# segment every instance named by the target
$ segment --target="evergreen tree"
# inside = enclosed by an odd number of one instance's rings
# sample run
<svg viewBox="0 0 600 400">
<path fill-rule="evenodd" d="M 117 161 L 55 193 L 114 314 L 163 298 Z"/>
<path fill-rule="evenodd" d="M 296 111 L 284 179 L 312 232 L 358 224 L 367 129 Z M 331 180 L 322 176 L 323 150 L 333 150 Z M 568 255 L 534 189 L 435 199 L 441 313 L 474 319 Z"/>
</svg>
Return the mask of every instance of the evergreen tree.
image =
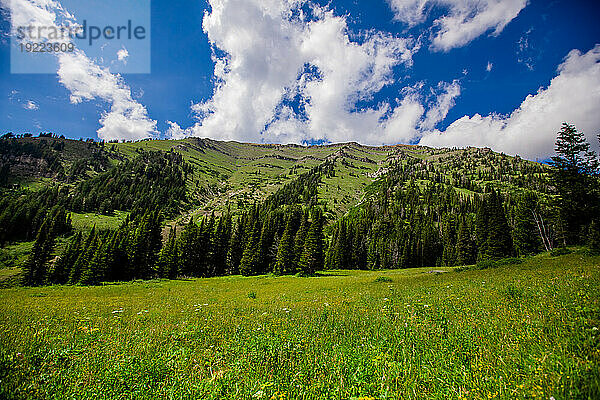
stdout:
<svg viewBox="0 0 600 400">
<path fill-rule="evenodd" d="M 537 200 L 535 196 L 529 192 L 520 196 L 517 201 L 514 218 L 513 241 L 517 255 L 522 256 L 537 253 L 540 249 L 540 243 L 539 236 L 535 234 L 538 228 L 534 219 L 534 211 L 536 207 Z"/>
<path fill-rule="evenodd" d="M 488 198 L 486 196 L 482 196 L 477 203 L 477 209 L 475 221 L 475 234 L 476 240 L 475 242 L 477 249 L 478 258 L 482 258 L 482 256 L 488 253 L 487 245 L 488 245 L 489 230 L 490 210 Z"/>
<path fill-rule="evenodd" d="M 322 270 L 324 266 L 324 241 L 323 228 L 324 220 L 322 210 L 318 207 L 314 207 L 312 215 L 312 221 L 308 230 L 300 263 L 300 267 L 304 275 L 308 276 L 312 275 L 317 271 Z"/>
<path fill-rule="evenodd" d="M 295 235 L 294 242 L 294 269 L 298 270 L 302 269 L 301 265 L 301 259 L 304 251 L 304 247 L 307 234 L 309 227 L 309 211 L 308 209 L 303 212 L 299 228 Z"/>
<path fill-rule="evenodd" d="M 131 232 L 132 236 L 130 242 L 129 257 L 133 271 L 133 279 L 145 279 L 151 277 L 154 273 L 154 269 L 157 260 L 157 256 L 162 244 L 162 233 L 160 215 L 157 211 L 146 211 L 140 218 L 140 220 L 135 230 Z"/>
<path fill-rule="evenodd" d="M 367 267 L 370 270 L 376 270 L 381 269 L 381 259 L 377 241 L 374 237 L 370 240 L 368 248 Z"/>
<path fill-rule="evenodd" d="M 230 239 L 228 252 L 227 257 L 227 263 L 229 270 L 229 274 L 237 274 L 239 271 L 239 267 L 243 252 L 242 240 L 244 239 L 244 233 L 246 225 L 245 223 L 246 219 L 246 215 L 244 214 L 239 218 L 237 223 L 233 231 Z"/>
<path fill-rule="evenodd" d="M 178 254 L 178 248 L 176 238 L 176 228 L 171 227 L 168 240 L 159 253 L 157 270 L 160 277 L 164 278 L 173 279 L 177 278 L 178 268 L 178 263 L 179 259 Z"/>
<path fill-rule="evenodd" d="M 480 249 L 480 259 L 496 259 L 509 256 L 512 251 L 512 240 L 508 223 L 504 210 L 501 195 L 495 191 L 492 191 L 487 200 L 487 215 L 488 215 L 486 231 L 488 231 L 483 253 Z"/>
<path fill-rule="evenodd" d="M 593 175 L 597 174 L 598 162 L 594 153 L 590 150 L 590 146 L 582 132 L 578 132 L 574 126 L 564 123 L 558 134 L 555 148 L 556 156 L 552 157 L 552 181 L 559 195 L 558 205 L 560 210 L 561 217 L 565 226 L 565 236 L 564 240 L 568 243 L 574 243 L 581 242 L 584 230 L 591 220 L 598 218 L 598 199 L 594 196 L 597 182 Z"/>
<path fill-rule="evenodd" d="M 275 273 L 280 275 L 292 273 L 295 273 L 294 256 L 294 236 L 292 232 L 293 226 L 293 217 L 290 215 L 287 222 L 286 227 L 279 241 L 279 242 L 274 270 Z"/>
<path fill-rule="evenodd" d="M 457 240 L 456 223 L 453 217 L 449 217 L 444 223 L 443 236 L 442 241 L 443 239 L 442 264 L 451 267 L 457 265 L 458 257 L 456 244 Z"/>
<path fill-rule="evenodd" d="M 206 277 L 215 276 L 215 265 L 214 263 L 217 257 L 215 247 L 218 246 L 215 228 L 216 222 L 214 212 L 210 214 L 210 217 L 203 218 L 200 231 L 201 233 L 200 241 L 199 245 L 201 246 L 202 252 L 201 276 Z"/>
<path fill-rule="evenodd" d="M 241 275 L 248 276 L 258 274 L 261 268 L 260 263 L 261 254 L 260 241 L 262 227 L 257 214 L 252 222 L 252 228 L 248 237 L 248 241 L 244 249 L 239 268 Z"/>
<path fill-rule="evenodd" d="M 588 237 L 588 245 L 592 251 L 592 252 L 596 254 L 600 253 L 600 221 L 594 219 L 590 224 L 589 228 Z"/>
<path fill-rule="evenodd" d="M 68 282 L 71 268 L 81 253 L 82 241 L 83 236 L 79 231 L 73 238 L 55 263 L 50 273 L 49 280 L 51 283 L 58 284 L 64 284 Z"/>
<path fill-rule="evenodd" d="M 365 235 L 361 228 L 364 228 L 358 224 L 352 228 L 350 236 L 351 238 L 351 253 L 350 251 L 351 257 L 350 264 L 353 268 L 362 269 L 367 269 L 367 255 L 366 250 Z"/>
<path fill-rule="evenodd" d="M 227 260 L 228 248 L 231 232 L 231 216 L 228 214 L 220 217 L 217 222 L 212 243 L 212 262 L 211 260 L 212 270 L 211 274 L 214 276 L 222 276 L 226 274 L 227 270 Z"/>
<path fill-rule="evenodd" d="M 30 254 L 29 255 L 23 266 L 23 282 L 25 285 L 34 286 L 42 285 L 46 282 L 48 263 L 54 244 L 54 239 L 51 233 L 51 229 L 49 221 L 45 221 L 40 228 L 36 237 L 36 239 Z"/>
<path fill-rule="evenodd" d="M 199 276 L 199 272 L 198 267 L 201 262 L 201 250 L 198 245 L 199 237 L 199 227 L 192 219 L 185 227 L 178 242 L 180 273 L 183 276 Z"/>
<path fill-rule="evenodd" d="M 92 249 L 92 245 L 96 240 L 96 231 L 94 226 L 88 235 L 79 255 L 73 265 L 70 269 L 69 273 L 69 277 L 68 284 L 75 284 L 79 282 L 81 277 L 82 271 L 86 268 L 88 264 L 91 259 L 90 254 L 91 248 L 94 252 L 96 249 Z"/>
<path fill-rule="evenodd" d="M 335 269 L 348 269 L 353 267 L 349 265 L 348 255 L 350 242 L 348 240 L 347 229 L 348 227 L 346 222 L 343 220 L 337 224 L 337 228 L 332 239 L 331 255 L 329 258 L 328 268 Z"/>
<path fill-rule="evenodd" d="M 125 281 L 133 279 L 134 275 L 134 268 L 131 264 L 128 254 L 129 242 L 129 235 L 128 231 L 133 228 L 127 220 L 118 230 L 114 232 L 112 240 L 112 265 L 108 266 L 107 271 L 107 279 L 110 281 Z"/>
<path fill-rule="evenodd" d="M 470 265 L 475 263 L 475 244 L 473 238 L 471 225 L 469 225 L 467 221 L 463 221 L 459 227 L 456 249 L 457 257 L 457 265 Z"/>
<path fill-rule="evenodd" d="M 126 250 L 127 246 L 123 242 L 122 233 L 122 229 L 117 229 L 116 231 L 107 233 L 105 246 L 102 251 L 103 253 L 101 257 L 103 279 L 107 281 L 114 281 L 125 280 L 125 277 L 129 274 L 130 268 Z"/>
<path fill-rule="evenodd" d="M 101 261 L 101 245 L 100 234 L 95 232 L 89 245 L 84 250 L 85 256 L 78 259 L 76 263 L 81 263 L 81 267 L 79 267 L 81 272 L 77 283 L 83 285 L 93 285 L 99 283 L 101 277 L 100 273 Z"/>
</svg>

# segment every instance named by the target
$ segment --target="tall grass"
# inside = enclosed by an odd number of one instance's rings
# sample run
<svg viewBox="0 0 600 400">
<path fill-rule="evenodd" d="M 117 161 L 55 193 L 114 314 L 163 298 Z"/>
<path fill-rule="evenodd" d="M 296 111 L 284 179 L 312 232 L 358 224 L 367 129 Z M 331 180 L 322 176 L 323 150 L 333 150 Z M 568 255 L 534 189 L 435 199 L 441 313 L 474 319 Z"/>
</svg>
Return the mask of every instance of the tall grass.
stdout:
<svg viewBox="0 0 600 400">
<path fill-rule="evenodd" d="M 502 266 L 494 269 L 431 274 L 424 270 L 385 271 L 386 279 L 377 279 L 383 272 L 338 271 L 312 278 L 263 276 L 251 278 L 233 277 L 191 280 L 138 282 L 100 287 L 65 287 L 0 289 L 0 398 L 50 398 L 153 399 L 157 398 L 230 399 L 422 399 L 543 398 L 548 399 L 599 398 L 600 259 L 575 253 L 559 257 L 538 256 L 520 265 Z"/>
</svg>

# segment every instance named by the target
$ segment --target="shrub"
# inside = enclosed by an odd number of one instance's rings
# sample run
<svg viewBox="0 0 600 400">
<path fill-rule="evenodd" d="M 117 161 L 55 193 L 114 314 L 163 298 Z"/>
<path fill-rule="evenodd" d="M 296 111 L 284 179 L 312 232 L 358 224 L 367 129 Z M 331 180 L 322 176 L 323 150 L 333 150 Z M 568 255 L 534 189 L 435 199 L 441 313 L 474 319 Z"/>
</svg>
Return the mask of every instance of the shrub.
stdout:
<svg viewBox="0 0 600 400">
<path fill-rule="evenodd" d="M 551 250 L 550 255 L 554 257 L 559 256 L 570 254 L 572 253 L 572 250 L 569 249 L 565 247 L 561 247 L 563 248 L 558 248 Z"/>
<path fill-rule="evenodd" d="M 377 277 L 374 281 L 376 283 L 386 283 L 393 282 L 393 280 L 392 279 L 388 277 L 380 276 L 381 277 Z"/>
<path fill-rule="evenodd" d="M 481 270 L 486 269 L 495 268 L 498 266 L 496 261 L 495 260 L 485 259 L 487 260 L 482 260 L 478 262 L 474 268 L 474 269 Z"/>
<path fill-rule="evenodd" d="M 510 257 L 508 258 L 504 258 L 496 261 L 496 266 L 514 265 L 518 265 L 523 263 L 523 259 L 514 257 Z"/>
<path fill-rule="evenodd" d="M 496 260 L 489 259 L 481 260 L 475 265 L 471 266 L 461 266 L 454 271 L 461 272 L 467 270 L 482 270 L 496 268 L 503 266 L 512 265 L 518 265 L 523 263 L 524 261 L 523 259 L 514 257 L 505 258 Z"/>
</svg>

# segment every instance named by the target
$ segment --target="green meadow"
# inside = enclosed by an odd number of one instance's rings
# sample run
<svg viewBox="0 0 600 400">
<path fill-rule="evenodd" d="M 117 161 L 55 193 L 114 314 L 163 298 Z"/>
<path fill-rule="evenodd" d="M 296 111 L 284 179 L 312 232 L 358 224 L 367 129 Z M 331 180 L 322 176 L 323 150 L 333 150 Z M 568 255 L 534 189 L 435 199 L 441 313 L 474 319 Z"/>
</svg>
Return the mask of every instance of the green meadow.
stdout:
<svg viewBox="0 0 600 400">
<path fill-rule="evenodd" d="M 143 281 L 94 287 L 64 286 L 0 289 L 0 398 L 11 399 L 365 399 L 469 399 L 495 398 L 526 399 L 597 399 L 600 395 L 600 296 L 600 258 L 577 252 L 556 258 L 546 254 L 527 259 L 524 263 L 484 270 L 448 271 L 417 269 L 386 271 L 328 271 L 317 277 L 238 276 L 206 279 Z"/>
</svg>

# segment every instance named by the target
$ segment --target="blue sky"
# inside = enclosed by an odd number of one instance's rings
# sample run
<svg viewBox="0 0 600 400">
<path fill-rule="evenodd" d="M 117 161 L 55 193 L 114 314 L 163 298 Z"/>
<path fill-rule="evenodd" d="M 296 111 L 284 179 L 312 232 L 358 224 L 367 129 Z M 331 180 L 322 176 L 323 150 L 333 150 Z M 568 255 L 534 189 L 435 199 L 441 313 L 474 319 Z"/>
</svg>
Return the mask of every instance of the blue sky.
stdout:
<svg viewBox="0 0 600 400">
<path fill-rule="evenodd" d="M 31 10 L 81 23 L 87 17 L 101 25 L 118 24 L 125 18 L 143 22 L 143 15 L 151 15 L 148 32 L 150 51 L 149 73 L 128 73 L 127 68 L 143 64 L 143 47 L 131 42 L 106 41 L 105 47 L 81 47 L 81 54 L 49 58 L 50 74 L 11 74 L 11 26 L 6 7 L 0 27 L 0 112 L 3 132 L 55 132 L 73 138 L 129 139 L 195 136 L 254 142 L 309 143 L 356 141 L 367 144 L 418 143 L 435 146 L 489 146 L 497 150 L 532 158 L 546 158 L 552 151 L 554 138 L 561 121 L 573 122 L 592 139 L 600 130 L 600 44 L 599 4 L 590 1 L 462 0 L 285 1 L 271 0 L 147 1 L 136 9 L 111 5 L 101 10 L 91 1 L 14 0 L 24 6 L 13 10 L 13 20 L 32 20 Z M 117 62 L 117 49 L 127 49 L 123 62 Z"/>
</svg>

